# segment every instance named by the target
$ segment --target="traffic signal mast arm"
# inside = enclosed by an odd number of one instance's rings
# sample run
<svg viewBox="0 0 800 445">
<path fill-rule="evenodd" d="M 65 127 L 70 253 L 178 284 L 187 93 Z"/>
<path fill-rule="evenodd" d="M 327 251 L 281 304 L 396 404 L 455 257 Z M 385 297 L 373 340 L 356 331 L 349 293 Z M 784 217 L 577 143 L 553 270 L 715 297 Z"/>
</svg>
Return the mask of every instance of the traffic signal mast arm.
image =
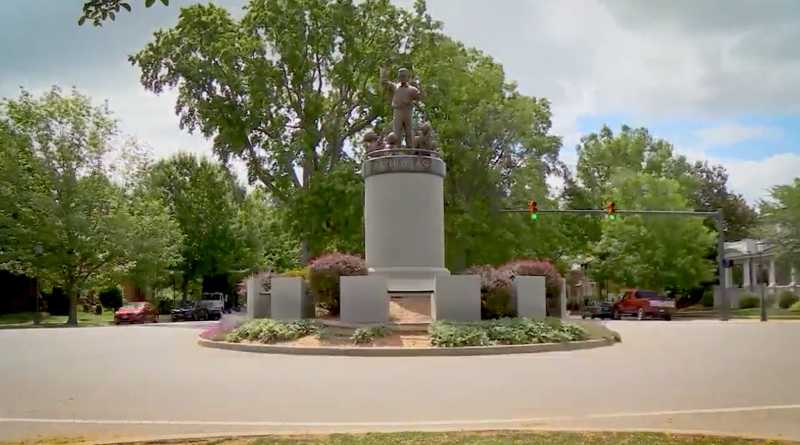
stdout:
<svg viewBox="0 0 800 445">
<path fill-rule="evenodd" d="M 663 215 L 686 216 L 714 216 L 719 213 L 716 211 L 683 211 L 661 210 L 615 210 L 615 214 L 644 215 Z M 597 214 L 608 215 L 608 209 L 537 209 L 537 213 L 552 213 L 575 214 Z M 500 212 L 513 213 L 529 213 L 530 209 L 501 209 Z"/>
</svg>

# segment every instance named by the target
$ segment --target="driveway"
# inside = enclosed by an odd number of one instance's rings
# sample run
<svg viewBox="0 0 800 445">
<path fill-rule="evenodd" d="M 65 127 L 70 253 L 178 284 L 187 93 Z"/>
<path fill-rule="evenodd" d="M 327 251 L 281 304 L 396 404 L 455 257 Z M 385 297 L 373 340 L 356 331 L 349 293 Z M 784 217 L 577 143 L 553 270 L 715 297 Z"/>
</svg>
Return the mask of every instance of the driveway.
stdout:
<svg viewBox="0 0 800 445">
<path fill-rule="evenodd" d="M 623 336 L 623 344 L 591 350 L 503 356 L 390 358 L 286 356 L 258 354 L 202 348 L 195 343 L 199 330 L 209 322 L 70 329 L 0 330 L 0 440 L 43 435 L 78 435 L 96 438 L 218 432 L 304 432 L 532 427 L 537 428 L 632 428 L 692 430 L 800 438 L 800 353 L 800 322 L 710 321 L 622 321 L 607 322 Z"/>
</svg>

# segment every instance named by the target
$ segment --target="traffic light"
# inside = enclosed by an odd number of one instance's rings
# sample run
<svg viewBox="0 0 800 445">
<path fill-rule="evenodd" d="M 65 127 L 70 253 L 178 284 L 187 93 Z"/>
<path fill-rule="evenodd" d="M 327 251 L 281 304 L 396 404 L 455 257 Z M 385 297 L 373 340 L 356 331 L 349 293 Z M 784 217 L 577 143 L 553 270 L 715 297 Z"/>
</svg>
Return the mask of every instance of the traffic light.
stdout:
<svg viewBox="0 0 800 445">
<path fill-rule="evenodd" d="M 611 221 L 615 221 L 617 219 L 616 210 L 616 205 L 613 201 L 608 203 L 606 210 L 607 210 L 607 219 Z"/>
<path fill-rule="evenodd" d="M 538 220 L 538 205 L 536 201 L 532 200 L 528 202 L 528 208 L 530 216 L 530 219 L 533 221 Z"/>
</svg>

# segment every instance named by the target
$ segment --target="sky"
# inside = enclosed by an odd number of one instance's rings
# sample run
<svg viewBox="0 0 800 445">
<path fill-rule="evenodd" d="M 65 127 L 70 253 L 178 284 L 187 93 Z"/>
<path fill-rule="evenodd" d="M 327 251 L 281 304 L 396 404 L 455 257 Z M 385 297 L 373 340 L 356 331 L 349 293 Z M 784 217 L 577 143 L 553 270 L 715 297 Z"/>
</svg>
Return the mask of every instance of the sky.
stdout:
<svg viewBox="0 0 800 445">
<path fill-rule="evenodd" d="M 647 127 L 655 137 L 666 139 L 690 159 L 725 165 L 729 173 L 729 187 L 753 203 L 766 197 L 771 186 L 792 181 L 800 171 L 800 3 L 795 0 L 681 0 L 659 1 L 629 0 L 428 0 L 431 16 L 444 22 L 445 33 L 494 57 L 524 94 L 548 98 L 552 103 L 553 133 L 563 137 L 562 159 L 573 168 L 577 160 L 575 148 L 583 135 L 596 131 L 605 124 L 616 130 L 622 125 Z M 66 89 L 73 87 L 100 103 L 106 100 L 121 124 L 122 131 L 148 146 L 160 158 L 182 150 L 211 155 L 210 141 L 179 129 L 174 110 L 175 92 L 157 96 L 145 91 L 127 58 L 150 41 L 153 30 L 174 26 L 180 8 L 197 0 L 171 0 L 169 7 L 144 8 L 140 1 L 132 1 L 133 14 L 124 13 L 102 27 L 77 26 L 82 0 L 1 0 L 0 9 L 0 97 L 16 97 L 20 87 L 39 93 L 56 84 Z M 219 4 L 239 12 L 244 0 L 215 0 Z M 410 6 L 413 0 L 394 0 L 399 6 Z"/>
</svg>

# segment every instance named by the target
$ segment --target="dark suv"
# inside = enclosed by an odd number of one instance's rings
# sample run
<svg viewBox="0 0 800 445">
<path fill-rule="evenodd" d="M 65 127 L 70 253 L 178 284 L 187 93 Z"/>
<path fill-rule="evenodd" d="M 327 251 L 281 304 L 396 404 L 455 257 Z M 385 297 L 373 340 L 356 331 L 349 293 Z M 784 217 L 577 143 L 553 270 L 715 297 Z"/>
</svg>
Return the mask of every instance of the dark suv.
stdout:
<svg viewBox="0 0 800 445">
<path fill-rule="evenodd" d="M 172 322 L 183 320 L 208 320 L 208 311 L 197 302 L 187 301 L 179 303 L 175 308 L 171 310 L 170 314 Z"/>
</svg>

